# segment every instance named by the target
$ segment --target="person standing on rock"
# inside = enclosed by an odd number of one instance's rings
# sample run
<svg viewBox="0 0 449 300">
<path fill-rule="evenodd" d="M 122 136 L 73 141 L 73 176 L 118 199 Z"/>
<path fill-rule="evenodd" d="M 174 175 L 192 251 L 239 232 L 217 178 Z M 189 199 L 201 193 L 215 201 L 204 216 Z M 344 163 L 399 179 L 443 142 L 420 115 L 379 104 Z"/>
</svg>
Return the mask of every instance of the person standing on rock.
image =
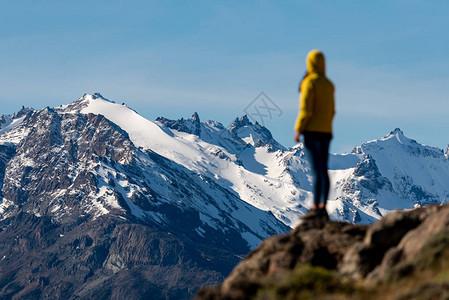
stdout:
<svg viewBox="0 0 449 300">
<path fill-rule="evenodd" d="M 324 216 L 328 218 L 326 207 L 329 192 L 330 184 L 328 173 L 328 165 L 329 147 L 332 136 L 332 123 L 335 112 L 334 85 L 325 75 L 325 58 L 322 52 L 318 50 L 311 50 L 306 59 L 307 71 L 300 84 L 300 110 L 294 127 L 295 131 L 294 141 L 299 142 L 302 134 L 304 139 L 304 150 L 312 168 L 313 180 L 313 187 L 314 203 L 312 208 L 303 218 L 319 216 Z"/>
</svg>

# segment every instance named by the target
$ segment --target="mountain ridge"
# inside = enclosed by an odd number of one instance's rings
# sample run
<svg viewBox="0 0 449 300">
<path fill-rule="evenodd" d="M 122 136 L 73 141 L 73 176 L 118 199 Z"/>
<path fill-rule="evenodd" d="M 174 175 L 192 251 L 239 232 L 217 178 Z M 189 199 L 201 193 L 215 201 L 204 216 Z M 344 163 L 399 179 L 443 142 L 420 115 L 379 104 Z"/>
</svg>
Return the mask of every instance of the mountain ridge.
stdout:
<svg viewBox="0 0 449 300">
<path fill-rule="evenodd" d="M 236 118 L 229 129 L 215 121 L 202 122 L 197 112 L 187 119 L 171 120 L 161 117 L 151 122 L 124 104 L 118 104 L 97 93 L 84 95 L 70 104 L 38 110 L 29 109 L 3 118 L 6 122 L 0 125 L 0 239 L 5 240 L 0 245 L 0 269 L 14 271 L 4 273 L 0 279 L 0 294 L 17 297 L 35 294 L 45 298 L 53 289 L 62 295 L 84 298 L 113 295 L 117 297 L 151 293 L 162 299 L 191 297 L 198 287 L 223 280 L 239 260 L 269 236 L 286 233 L 300 223 L 299 217 L 306 212 L 312 201 L 310 170 L 301 144 L 287 149 L 275 141 L 268 129 L 244 117 Z M 395 209 L 404 209 L 444 202 L 449 198 L 449 191 L 442 183 L 449 174 L 449 161 L 444 153 L 406 138 L 400 130 L 395 130 L 384 138 L 358 145 L 351 154 L 331 154 L 329 170 L 333 183 L 328 209 L 331 219 L 361 224 L 373 223 Z M 60 260 L 68 253 L 77 259 Z M 162 276 L 165 272 L 186 275 Z"/>
<path fill-rule="evenodd" d="M 201 285 L 224 277 L 241 257 L 267 236 L 289 230 L 270 213 L 259 210 L 242 201 L 235 194 L 220 186 L 210 177 L 195 173 L 183 166 L 151 150 L 136 146 L 130 134 L 102 114 L 80 113 L 93 101 L 113 109 L 126 109 L 128 116 L 137 116 L 135 112 L 124 106 L 86 95 L 69 105 L 33 111 L 0 135 L 1 204 L 0 245 L 0 270 L 11 270 L 0 274 L 0 295 L 7 297 L 23 297 L 48 298 L 55 289 L 62 298 L 92 298 L 104 293 L 120 297 L 133 295 L 137 298 L 151 291 L 155 298 L 188 298 Z M 150 124 L 161 135 L 169 136 L 166 131 Z M 178 275 L 166 276 L 167 271 Z M 74 259 L 62 259 L 68 255 Z"/>
<path fill-rule="evenodd" d="M 268 129 L 258 124 L 252 124 L 248 117 L 236 118 L 227 130 L 220 122 L 212 121 L 201 122 L 199 115 L 195 113 L 188 119 L 170 120 L 160 116 L 154 122 L 146 120 L 124 104 L 120 105 L 103 97 L 99 92 L 92 95 L 87 94 L 72 103 L 54 109 L 66 113 L 73 111 L 102 114 L 127 133 L 132 141 L 139 147 L 153 151 L 188 168 L 195 173 L 214 178 L 218 184 L 234 193 L 251 205 L 263 210 L 273 212 L 277 218 L 289 226 L 294 227 L 298 221 L 298 217 L 304 213 L 311 204 L 311 190 L 307 162 L 304 158 L 301 145 L 287 149 L 275 141 Z M 331 218 L 338 220 L 356 220 L 363 223 L 371 223 L 393 208 L 410 208 L 415 206 L 445 202 L 449 197 L 449 193 L 447 189 L 435 194 L 430 192 L 433 186 L 441 181 L 449 171 L 446 161 L 432 163 L 431 169 L 440 168 L 442 174 L 427 174 L 421 177 L 415 169 L 414 176 L 409 176 L 408 168 L 412 159 L 418 158 L 423 161 L 427 157 L 438 161 L 448 156 L 441 149 L 422 145 L 406 137 L 400 129 L 396 128 L 384 137 L 355 146 L 351 154 L 332 154 L 330 158 L 330 171 L 333 184 L 329 206 Z M 347 173 L 359 163 L 363 164 L 368 154 L 372 166 L 377 168 L 377 177 L 364 178 L 359 166 L 354 174 Z M 383 197 L 397 206 L 381 204 Z M 411 158 L 407 161 L 401 162 L 401 158 L 407 155 Z M 420 165 L 426 173 L 428 168 L 424 162 Z M 385 155 L 387 147 L 394 155 Z M 134 120 L 135 124 L 128 125 L 129 120 Z M 145 126 L 146 130 L 134 130 Z M 412 195 L 411 204 L 408 195 Z M 283 200 L 274 200 L 276 196 Z M 431 178 L 430 182 L 425 178 Z"/>
</svg>

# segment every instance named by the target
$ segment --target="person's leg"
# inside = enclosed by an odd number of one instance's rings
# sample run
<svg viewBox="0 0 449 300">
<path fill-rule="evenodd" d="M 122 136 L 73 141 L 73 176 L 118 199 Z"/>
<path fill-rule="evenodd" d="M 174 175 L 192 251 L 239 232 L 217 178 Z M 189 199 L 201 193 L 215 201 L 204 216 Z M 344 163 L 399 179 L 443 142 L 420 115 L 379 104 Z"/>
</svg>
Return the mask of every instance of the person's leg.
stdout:
<svg viewBox="0 0 449 300">
<path fill-rule="evenodd" d="M 314 198 L 314 209 L 318 209 L 322 195 L 321 195 L 323 190 L 322 185 L 322 181 L 320 177 L 319 171 L 320 159 L 319 142 L 316 138 L 305 135 L 304 138 L 304 149 L 306 157 L 310 163 L 312 175 L 312 190 Z"/>
<path fill-rule="evenodd" d="M 319 154 L 320 158 L 319 169 L 318 171 L 320 180 L 323 183 L 321 184 L 322 192 L 321 190 L 320 208 L 324 208 L 326 206 L 329 193 L 330 186 L 330 182 L 328 172 L 328 167 L 329 149 L 330 141 L 331 140 L 327 139 L 320 140 Z"/>
</svg>

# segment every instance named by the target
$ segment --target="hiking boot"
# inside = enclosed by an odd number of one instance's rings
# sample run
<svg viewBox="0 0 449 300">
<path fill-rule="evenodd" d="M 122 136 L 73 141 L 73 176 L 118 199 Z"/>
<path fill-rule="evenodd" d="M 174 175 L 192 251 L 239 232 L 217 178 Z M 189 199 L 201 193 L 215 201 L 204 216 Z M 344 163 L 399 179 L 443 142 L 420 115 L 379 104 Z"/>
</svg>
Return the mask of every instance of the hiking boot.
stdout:
<svg viewBox="0 0 449 300">
<path fill-rule="evenodd" d="M 307 220 L 314 219 L 320 216 L 320 214 L 319 210 L 310 209 L 307 213 L 300 217 L 301 220 Z"/>
<path fill-rule="evenodd" d="M 318 210 L 318 212 L 319 216 L 326 219 L 327 220 L 329 220 L 329 216 L 327 210 L 324 208 L 322 208 Z"/>
</svg>

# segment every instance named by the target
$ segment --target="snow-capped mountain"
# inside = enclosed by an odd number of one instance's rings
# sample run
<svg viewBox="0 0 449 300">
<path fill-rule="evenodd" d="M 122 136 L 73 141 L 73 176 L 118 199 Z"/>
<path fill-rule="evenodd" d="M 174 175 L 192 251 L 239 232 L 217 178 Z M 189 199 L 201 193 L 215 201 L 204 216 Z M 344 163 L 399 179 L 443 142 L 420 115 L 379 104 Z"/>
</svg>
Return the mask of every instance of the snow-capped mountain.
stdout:
<svg viewBox="0 0 449 300">
<path fill-rule="evenodd" d="M 216 121 L 201 122 L 197 112 L 187 119 L 171 120 L 161 117 L 153 121 L 147 120 L 125 105 L 121 105 L 106 99 L 99 94 L 86 95 L 73 103 L 52 109 L 48 108 L 34 113 L 32 118 L 23 123 L 26 114 L 32 111 L 23 109 L 15 116 L 1 118 L 6 120 L 0 142 L 4 145 L 16 145 L 28 136 L 31 122 L 36 122 L 37 115 L 59 116 L 61 124 L 53 125 L 52 121 L 47 121 L 44 126 L 72 126 L 77 119 L 92 114 L 104 119 L 101 124 L 106 123 L 120 133 L 123 141 L 116 137 L 109 153 L 123 152 L 116 154 L 117 162 L 126 165 L 133 160 L 132 155 L 139 153 L 139 166 L 149 178 L 145 184 L 154 189 L 159 186 L 170 186 L 179 176 L 171 179 L 155 168 L 160 166 L 149 158 L 156 156 L 183 169 L 192 177 L 204 182 L 208 181 L 208 188 L 213 188 L 215 201 L 230 198 L 243 200 L 240 205 L 259 208 L 258 213 L 251 213 L 259 224 L 264 212 L 271 212 L 286 225 L 293 226 L 297 224 L 299 216 L 303 214 L 311 204 L 311 186 L 308 162 L 304 157 L 302 145 L 287 149 L 274 140 L 269 130 L 257 123 L 253 125 L 247 116 L 235 119 L 228 129 Z M 369 224 L 394 209 L 400 209 L 433 203 L 444 203 L 449 197 L 449 189 L 445 184 L 449 171 L 448 157 L 439 149 L 422 145 L 406 137 L 398 128 L 385 137 L 355 147 L 351 154 L 332 154 L 330 160 L 330 173 L 333 184 L 329 205 L 330 214 L 335 219 Z M 92 193 L 91 198 L 110 199 L 96 205 L 97 215 L 109 212 L 109 208 L 121 208 L 116 199 L 104 196 L 110 193 L 118 193 L 126 200 L 134 194 L 148 193 L 147 188 L 135 187 L 130 183 L 115 180 L 114 186 L 107 186 L 108 176 L 117 177 L 117 170 L 111 171 L 101 163 L 92 173 L 105 183 L 99 194 Z M 252 227 L 252 237 L 247 239 L 253 248 L 266 234 L 285 230 L 265 220 L 272 227 L 266 232 L 260 226 Z M 215 219 L 214 210 L 203 202 L 196 200 L 182 204 L 200 211 L 205 209 L 201 215 L 203 219 Z M 159 220 L 158 214 L 145 213 L 131 201 L 128 205 L 133 216 Z M 233 219 L 237 218 L 235 225 L 248 219 L 229 209 L 227 200 L 220 209 L 225 209 Z M 161 198 L 161 202 L 176 198 L 165 190 L 156 190 L 152 193 Z M 67 128 L 71 133 L 63 138 L 65 143 L 74 139 L 73 134 L 79 134 L 77 128 Z M 18 161 L 16 165 L 24 167 L 31 161 Z M 1 209 L 6 210 L 10 199 L 6 198 Z M 206 190 L 203 194 L 211 195 L 212 191 Z M 78 174 L 70 174 L 74 179 Z M 217 224 L 211 227 L 217 228 L 221 226 Z M 100 133 L 91 133 L 94 137 Z M 125 143 L 119 146 L 118 141 Z M 126 145 L 129 149 L 121 149 Z"/>
<path fill-rule="evenodd" d="M 203 174 L 187 169 L 198 162 L 188 160 L 201 150 L 188 140 L 176 137 L 171 131 L 142 117 L 128 107 L 114 103 L 97 94 L 86 95 L 74 103 L 57 108 L 48 108 L 30 113 L 28 118 L 13 119 L 10 124 L 16 124 L 0 136 L 0 143 L 14 149 L 14 155 L 8 160 L 3 183 L 3 201 L 0 207 L 3 219 L 16 212 L 19 207 L 40 216 L 47 215 L 60 222 L 86 213 L 94 219 L 105 214 L 127 214 L 144 222 L 150 222 L 162 226 L 170 226 L 170 214 L 192 213 L 192 223 L 183 226 L 194 226 L 190 232 L 204 238 L 214 235 L 228 245 L 245 253 L 247 245 L 253 248 L 268 235 L 283 232 L 287 229 L 268 212 L 255 208 L 239 199 L 238 195 L 216 183 L 210 174 Z M 237 231 L 240 239 L 229 243 L 229 230 Z M 172 155 L 178 155 L 178 160 L 170 159 Z"/>
<path fill-rule="evenodd" d="M 39 231 L 34 237 L 42 252 L 61 255 L 60 248 L 89 266 L 84 269 L 68 258 L 64 263 L 64 270 L 76 269 L 82 275 L 72 276 L 70 292 L 82 297 L 95 295 L 110 275 L 118 273 L 127 278 L 137 278 L 135 272 L 146 278 L 150 285 L 155 285 L 162 298 L 173 292 L 192 296 L 192 288 L 221 279 L 239 259 L 268 236 L 285 232 L 296 225 L 312 203 L 310 168 L 304 156 L 302 143 L 287 149 L 274 140 L 269 130 L 257 123 L 253 124 L 246 116 L 235 119 L 229 128 L 216 121 L 201 122 L 197 112 L 187 119 L 171 120 L 161 117 L 151 122 L 124 104 L 115 103 L 98 94 L 86 94 L 75 102 L 57 107 L 37 110 L 23 108 L 18 114 L 0 117 L 0 219 L 4 243 L 0 247 L 0 269 L 17 265 L 10 243 L 20 243 L 20 232 L 25 236 L 35 228 L 52 228 Z M 328 209 L 332 219 L 364 224 L 373 222 L 395 209 L 405 209 L 423 205 L 446 202 L 449 198 L 449 165 L 448 152 L 419 144 L 396 129 L 383 138 L 356 146 L 351 154 L 332 154 L 330 160 L 332 188 Z M 40 287 L 42 279 L 27 268 L 20 271 L 14 284 L 19 285 L 33 277 Z M 164 274 L 175 267 L 181 275 L 168 278 L 154 274 Z M 38 273 L 59 274 L 51 264 Z M 123 243 L 128 244 L 133 255 L 123 254 Z M 139 245 L 151 249 L 151 253 L 132 248 Z M 149 279 L 147 268 L 157 269 Z M 99 284 L 95 287 L 86 284 L 94 279 Z M 108 286 L 121 282 L 118 275 Z M 31 245 L 26 251 L 37 253 Z M 58 289 L 66 284 L 58 281 Z M 195 277 L 188 272 L 195 269 Z M 34 264 L 23 260 L 22 264 Z"/>
<path fill-rule="evenodd" d="M 273 212 L 276 217 L 287 225 L 294 227 L 299 221 L 299 216 L 306 212 L 312 203 L 310 171 L 307 161 L 304 156 L 302 143 L 290 149 L 285 149 L 274 140 L 268 130 L 258 124 L 252 124 L 246 116 L 235 120 L 227 130 L 220 123 L 209 121 L 201 123 L 196 112 L 190 119 L 170 120 L 160 118 L 156 121 L 171 130 L 175 136 L 191 140 L 203 152 L 190 158 L 203 157 L 198 163 L 187 167 L 197 172 L 214 175 L 218 183 L 236 192 L 243 200 L 260 209 Z M 449 198 L 449 188 L 446 182 L 449 175 L 448 150 L 445 154 L 441 149 L 422 145 L 406 137 L 400 129 L 395 129 L 385 137 L 356 146 L 351 154 L 332 154 L 330 158 L 329 172 L 332 180 L 332 188 L 328 209 L 332 219 L 364 224 L 372 223 L 394 209 L 407 209 L 423 205 L 445 203 Z M 177 154 L 168 154 L 169 158 L 184 164 Z"/>
<path fill-rule="evenodd" d="M 347 219 L 359 223 L 371 223 L 395 209 L 406 209 L 431 204 L 439 204 L 446 203 L 449 199 L 449 187 L 446 182 L 449 175 L 449 161 L 443 150 L 419 144 L 414 140 L 407 138 L 400 129 L 395 129 L 385 137 L 377 140 L 367 142 L 354 148 L 351 154 L 331 156 L 331 173 L 334 184 L 334 201 L 330 202 L 334 217 Z"/>
<path fill-rule="evenodd" d="M 364 224 L 372 223 L 394 209 L 406 209 L 429 204 L 440 204 L 449 201 L 449 188 L 446 183 L 449 173 L 449 161 L 446 154 L 440 149 L 422 145 L 406 137 L 400 129 L 396 129 L 385 137 L 355 147 L 351 154 L 331 154 L 329 170 L 332 182 L 332 188 L 328 209 L 332 219 Z M 202 145 L 203 152 L 218 155 L 213 164 L 199 164 L 190 167 L 197 172 L 213 173 L 218 180 L 236 192 L 244 201 L 261 209 L 273 212 L 279 220 L 293 227 L 299 222 L 299 216 L 306 212 L 312 203 L 310 169 L 304 156 L 302 143 L 288 150 L 274 141 L 269 131 L 258 124 L 252 124 L 246 116 L 235 120 L 228 130 L 218 123 L 209 121 L 200 124 L 198 115 L 194 114 L 191 119 L 172 121 L 159 117 L 158 121 L 173 131 L 175 135 L 185 136 L 184 132 L 188 132 L 196 144 L 206 143 L 210 145 Z M 180 128 L 192 128 L 195 121 L 195 131 L 178 130 Z M 218 132 L 212 139 L 210 132 Z M 208 152 L 208 148 L 216 150 Z"/>
<path fill-rule="evenodd" d="M 0 228 L 0 281 L 7 284 L 0 287 L 0 295 L 25 295 L 38 293 L 53 299 L 53 290 L 61 291 L 63 298 L 94 298 L 111 288 L 117 298 L 148 293 L 155 298 L 188 298 L 201 285 L 214 283 L 223 278 L 242 257 L 269 235 L 285 232 L 289 229 L 270 212 L 261 210 L 241 200 L 238 194 L 218 184 L 211 173 L 194 172 L 197 161 L 187 162 L 190 157 L 201 152 L 200 148 L 186 138 L 175 136 L 168 128 L 147 120 L 128 107 L 109 101 L 98 94 L 86 95 L 74 102 L 60 107 L 31 110 L 5 118 L 0 137 L 0 183 L 1 187 Z M 168 158 L 178 155 L 178 160 Z"/>
<path fill-rule="evenodd" d="M 312 201 L 309 166 L 300 145 L 287 149 L 274 140 L 269 130 L 257 123 L 253 125 L 247 116 L 235 119 L 228 129 L 216 121 L 201 122 L 197 112 L 187 119 L 171 120 L 161 117 L 153 121 L 147 120 L 125 105 L 121 105 L 106 99 L 99 94 L 86 95 L 73 103 L 52 109 L 46 109 L 45 113 L 57 115 L 67 119 L 67 124 L 72 124 L 77 116 L 92 114 L 102 116 L 120 129 L 129 139 L 126 144 L 133 144 L 145 158 L 139 157 L 139 162 L 147 177 L 154 171 L 154 162 L 148 163 L 148 156 L 157 155 L 182 168 L 203 180 L 208 179 L 210 185 L 214 185 L 214 194 L 218 189 L 223 194 L 213 195 L 214 199 L 238 198 L 263 212 L 271 212 L 286 225 L 293 226 L 299 222 L 298 217 L 306 212 Z M 329 204 L 329 211 L 333 219 L 369 224 L 394 209 L 401 209 L 433 203 L 444 203 L 449 197 L 449 190 L 445 184 L 449 171 L 448 160 L 442 150 L 420 144 L 406 137 L 398 128 L 385 137 L 355 147 L 351 154 L 332 154 L 330 160 L 330 173 L 333 184 Z M 25 112 L 31 111 L 22 109 L 21 113 L 13 116 L 5 128 L 0 142 L 18 144 L 20 136 L 27 136 L 28 123 L 22 124 Z M 260 227 L 251 227 L 255 232 L 247 240 L 253 248 L 266 234 L 284 230 L 271 223 L 271 229 L 265 231 Z M 129 183 L 108 188 L 126 199 L 134 193 L 147 193 L 136 187 L 126 192 L 119 189 Z M 158 215 L 146 216 L 132 203 L 128 203 L 133 215 L 156 220 Z M 97 205 L 99 214 L 106 213 L 108 207 L 121 207 L 117 202 L 104 201 L 105 205 Z M 126 165 L 132 158 L 121 153 L 117 156 L 118 162 Z M 164 199 L 173 199 L 173 195 L 157 190 L 152 193 Z M 93 172 L 105 182 L 109 182 L 107 171 Z M 201 211 L 208 205 L 197 201 L 188 204 Z M 232 219 L 237 217 L 240 222 L 248 219 L 228 209 Z M 215 219 L 213 208 L 202 216 L 202 219 Z M 157 185 L 145 183 L 150 187 L 170 185 L 171 180 L 163 180 Z M 120 147 L 114 144 L 110 151 L 117 152 Z M 105 185 L 100 198 L 107 194 Z M 158 180 L 148 179 L 157 182 L 161 180 L 159 175 L 154 175 Z M 99 196 L 92 192 L 93 199 Z M 217 222 L 213 227 L 220 227 Z M 68 140 L 74 137 L 64 137 Z"/>
</svg>

